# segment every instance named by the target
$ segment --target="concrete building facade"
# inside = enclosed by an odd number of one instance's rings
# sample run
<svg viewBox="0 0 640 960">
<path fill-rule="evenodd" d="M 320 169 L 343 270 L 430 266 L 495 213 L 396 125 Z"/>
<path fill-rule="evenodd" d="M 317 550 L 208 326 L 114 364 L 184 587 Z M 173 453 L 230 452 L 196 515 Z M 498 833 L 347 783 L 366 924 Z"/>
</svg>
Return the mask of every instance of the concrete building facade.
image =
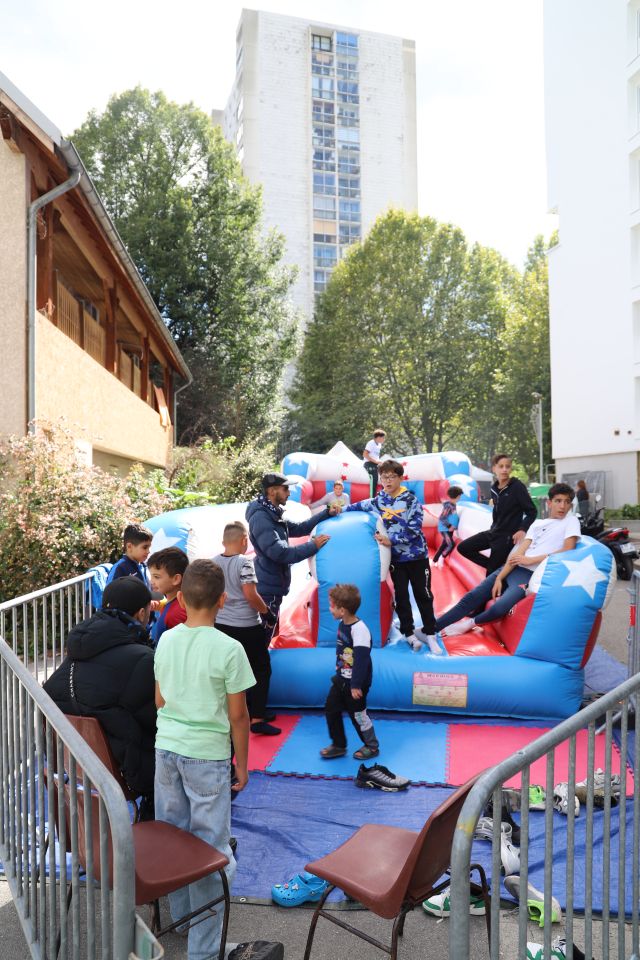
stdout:
<svg viewBox="0 0 640 960">
<path fill-rule="evenodd" d="M 286 237 L 286 261 L 299 269 L 291 299 L 308 320 L 313 314 L 314 295 L 324 290 L 332 269 L 350 244 L 363 238 L 378 216 L 390 207 L 417 210 L 415 43 L 410 40 L 247 9 L 242 12 L 236 38 L 236 79 L 224 111 L 213 111 L 213 120 L 222 124 L 226 138 L 235 145 L 245 176 L 263 189 L 265 227 L 278 229 Z"/>
<path fill-rule="evenodd" d="M 639 502 L 640 470 L 640 0 L 544 0 L 545 95 L 549 207 L 559 215 L 559 244 L 550 251 L 549 261 L 553 452 L 558 476 L 601 470 L 606 476 L 605 495 L 607 507 Z"/>
</svg>

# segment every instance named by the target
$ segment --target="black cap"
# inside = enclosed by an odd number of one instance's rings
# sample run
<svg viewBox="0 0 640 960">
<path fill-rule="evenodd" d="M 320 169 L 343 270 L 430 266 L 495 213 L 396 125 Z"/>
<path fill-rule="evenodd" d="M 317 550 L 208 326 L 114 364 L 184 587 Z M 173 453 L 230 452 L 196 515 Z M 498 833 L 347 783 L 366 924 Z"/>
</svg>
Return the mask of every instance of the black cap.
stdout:
<svg viewBox="0 0 640 960">
<path fill-rule="evenodd" d="M 275 486 L 289 486 L 289 479 L 284 474 L 275 472 L 273 473 L 268 473 L 263 476 L 261 482 L 262 486 L 265 491 L 269 488 Z"/>
<path fill-rule="evenodd" d="M 151 602 L 151 593 L 147 586 L 136 576 L 120 577 L 108 584 L 103 593 L 102 604 L 102 609 L 118 609 L 131 616 Z"/>
</svg>

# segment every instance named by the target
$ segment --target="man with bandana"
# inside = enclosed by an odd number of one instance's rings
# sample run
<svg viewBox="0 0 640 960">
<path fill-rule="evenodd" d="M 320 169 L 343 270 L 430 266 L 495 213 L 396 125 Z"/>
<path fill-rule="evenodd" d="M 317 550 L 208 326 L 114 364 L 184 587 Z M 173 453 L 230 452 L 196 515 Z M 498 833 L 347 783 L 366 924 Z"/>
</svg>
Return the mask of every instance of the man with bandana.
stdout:
<svg viewBox="0 0 640 960">
<path fill-rule="evenodd" d="M 307 537 L 317 524 L 340 511 L 340 507 L 333 504 L 300 524 L 283 519 L 284 508 L 290 494 L 288 478 L 284 475 L 276 472 L 264 475 L 261 482 L 262 492 L 247 507 L 246 516 L 249 526 L 249 536 L 255 551 L 255 571 L 257 578 L 257 591 L 269 609 L 262 617 L 268 644 L 274 634 L 283 597 L 289 592 L 291 577 L 290 566 L 316 554 L 329 539 L 328 535 L 322 534 L 312 537 L 305 543 L 294 546 L 289 546 L 289 538 Z"/>
</svg>

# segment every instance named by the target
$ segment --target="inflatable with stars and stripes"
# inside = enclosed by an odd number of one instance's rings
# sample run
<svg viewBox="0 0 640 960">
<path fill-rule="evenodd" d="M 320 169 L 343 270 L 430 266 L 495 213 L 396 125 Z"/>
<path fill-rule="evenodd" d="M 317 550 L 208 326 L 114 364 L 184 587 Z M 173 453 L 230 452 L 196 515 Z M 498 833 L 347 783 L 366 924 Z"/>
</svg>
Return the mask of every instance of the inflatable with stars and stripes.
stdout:
<svg viewBox="0 0 640 960">
<path fill-rule="evenodd" d="M 375 520 L 370 514 L 351 512 L 324 520 L 313 532 L 330 534 L 330 540 L 310 561 L 294 565 L 291 590 L 282 605 L 278 632 L 272 644 L 271 707 L 322 707 L 335 665 L 336 624 L 328 609 L 328 589 L 337 582 L 356 583 L 363 602 L 358 614 L 373 633 L 373 683 L 367 705 L 377 709 L 558 720 L 578 711 L 583 695 L 584 667 L 595 645 L 604 607 L 615 582 L 615 564 L 610 550 L 590 538 L 581 538 L 575 550 L 548 557 L 533 574 L 527 596 L 504 619 L 464 635 L 441 640 L 443 656 L 411 652 L 393 621 L 393 588 L 389 574 L 390 550 L 374 541 Z M 460 540 L 489 527 L 491 509 L 478 501 L 478 491 L 467 455 L 455 452 L 401 458 L 406 473 L 403 482 L 423 502 L 424 532 L 431 554 L 438 544 L 437 519 L 450 485 L 464 489 L 458 505 Z M 286 512 L 293 520 L 309 517 L 309 505 L 331 491 L 335 480 L 341 480 L 353 503 L 368 496 L 368 474 L 346 447 L 336 445 L 337 456 L 297 453 L 285 457 L 281 469 L 290 478 L 292 494 Z M 246 503 L 177 510 L 147 521 L 154 534 L 152 551 L 171 544 L 183 547 L 191 559 L 219 553 L 224 524 L 244 517 Z M 436 614 L 442 613 L 479 582 L 485 571 L 454 552 L 443 568 L 431 571 Z M 416 627 L 421 626 L 418 611 L 414 611 Z"/>
</svg>

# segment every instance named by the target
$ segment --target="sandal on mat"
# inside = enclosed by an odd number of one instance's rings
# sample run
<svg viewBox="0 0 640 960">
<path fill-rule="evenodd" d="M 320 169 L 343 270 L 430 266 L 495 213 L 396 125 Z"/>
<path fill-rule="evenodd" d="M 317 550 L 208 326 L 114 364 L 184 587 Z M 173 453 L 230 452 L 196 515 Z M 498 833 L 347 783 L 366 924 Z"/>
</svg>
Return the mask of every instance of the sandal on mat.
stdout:
<svg viewBox="0 0 640 960">
<path fill-rule="evenodd" d="M 318 902 L 330 883 L 306 871 L 294 876 L 286 883 L 273 885 L 271 893 L 272 898 L 276 903 L 284 907 L 292 907 L 304 904 L 306 902 Z"/>
<path fill-rule="evenodd" d="M 323 759 L 333 759 L 345 756 L 347 752 L 346 748 L 342 748 L 332 744 L 320 750 L 320 754 Z"/>
<path fill-rule="evenodd" d="M 379 749 L 374 749 L 365 745 L 360 748 L 353 753 L 353 758 L 362 761 L 371 759 L 377 757 L 379 754 Z"/>
</svg>

